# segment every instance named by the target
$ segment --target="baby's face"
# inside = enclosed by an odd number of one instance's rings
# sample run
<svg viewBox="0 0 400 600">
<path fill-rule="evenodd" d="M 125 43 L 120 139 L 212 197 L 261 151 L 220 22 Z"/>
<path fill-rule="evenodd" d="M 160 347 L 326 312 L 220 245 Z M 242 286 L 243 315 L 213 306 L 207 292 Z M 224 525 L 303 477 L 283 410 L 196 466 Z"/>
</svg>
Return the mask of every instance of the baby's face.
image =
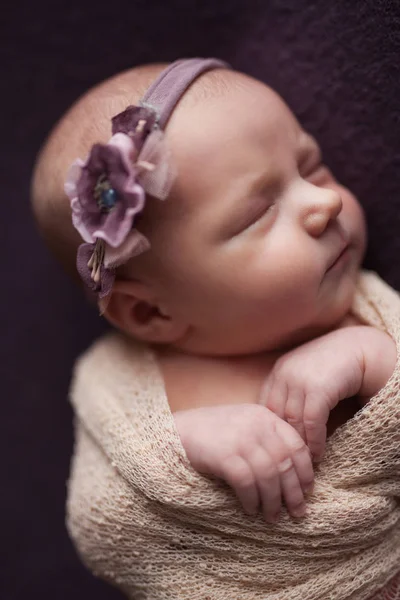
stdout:
<svg viewBox="0 0 400 600">
<path fill-rule="evenodd" d="M 187 325 L 188 334 L 179 345 L 185 350 L 210 354 L 244 354 L 281 348 L 320 333 L 338 323 L 351 307 L 357 273 L 365 250 L 366 236 L 362 211 L 354 196 L 338 182 L 322 162 L 319 147 L 313 138 L 304 132 L 289 109 L 274 92 L 262 84 L 246 78 L 238 89 L 193 108 L 182 106 L 173 116 L 166 132 L 179 173 L 173 198 L 156 209 L 159 213 L 151 238 L 154 255 L 159 259 L 158 290 L 167 311 Z M 341 258 L 334 262 L 345 248 Z"/>
</svg>

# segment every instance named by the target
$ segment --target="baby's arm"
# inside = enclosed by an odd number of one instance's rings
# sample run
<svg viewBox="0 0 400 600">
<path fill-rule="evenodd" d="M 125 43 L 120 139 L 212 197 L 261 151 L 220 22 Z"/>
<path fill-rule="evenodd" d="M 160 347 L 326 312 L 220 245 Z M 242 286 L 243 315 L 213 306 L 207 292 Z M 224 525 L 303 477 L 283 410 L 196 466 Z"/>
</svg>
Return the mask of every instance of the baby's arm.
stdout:
<svg viewBox="0 0 400 600">
<path fill-rule="evenodd" d="M 343 399 L 357 395 L 366 400 L 378 392 L 386 383 L 394 370 L 396 361 L 396 347 L 394 341 L 385 333 L 368 326 L 354 326 L 337 330 L 313 340 L 287 353 L 277 360 L 262 389 L 259 402 L 292 425 L 306 442 L 315 459 L 320 459 L 324 449 L 326 437 L 326 426 L 330 411 Z"/>
</svg>

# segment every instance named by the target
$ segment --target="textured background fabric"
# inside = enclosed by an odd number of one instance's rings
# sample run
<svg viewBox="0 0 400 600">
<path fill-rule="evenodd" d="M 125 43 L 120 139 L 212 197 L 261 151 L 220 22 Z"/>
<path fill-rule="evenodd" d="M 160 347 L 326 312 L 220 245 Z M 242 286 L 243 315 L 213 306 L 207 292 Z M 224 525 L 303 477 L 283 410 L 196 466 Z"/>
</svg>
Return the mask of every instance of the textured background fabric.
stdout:
<svg viewBox="0 0 400 600">
<path fill-rule="evenodd" d="M 90 86 L 120 70 L 143 62 L 172 60 L 181 56 L 214 55 L 231 62 L 233 66 L 268 82 L 283 95 L 305 126 L 320 140 L 327 161 L 339 178 L 356 192 L 367 212 L 370 240 L 365 266 L 375 270 L 392 285 L 400 290 L 400 120 L 399 97 L 400 4 L 395 0 L 218 0 L 114 0 L 108 3 L 81 1 L 19 0 L 6 3 L 2 13 L 0 36 L 2 53 L 1 138 L 2 233 L 0 241 L 2 261 L 1 328 L 1 384 L 5 394 L 0 441 L 3 465 L 1 512 L 5 519 L 1 526 L 0 598 L 19 600 L 32 596 L 45 600 L 84 599 L 111 600 L 121 595 L 90 576 L 79 563 L 64 528 L 65 487 L 72 444 L 71 410 L 65 398 L 73 359 L 104 327 L 46 252 L 34 230 L 28 203 L 29 180 L 35 154 L 49 129 L 75 98 Z"/>
</svg>

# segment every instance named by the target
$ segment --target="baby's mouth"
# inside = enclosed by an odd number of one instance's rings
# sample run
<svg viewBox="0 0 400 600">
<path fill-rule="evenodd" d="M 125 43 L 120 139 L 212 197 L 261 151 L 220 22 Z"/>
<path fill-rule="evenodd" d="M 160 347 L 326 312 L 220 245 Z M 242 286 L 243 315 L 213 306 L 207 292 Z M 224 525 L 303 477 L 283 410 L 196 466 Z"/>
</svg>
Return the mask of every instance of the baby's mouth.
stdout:
<svg viewBox="0 0 400 600">
<path fill-rule="evenodd" d="M 340 259 L 346 255 L 348 251 L 350 246 L 349 242 L 346 242 L 344 246 L 342 246 L 338 252 L 334 255 L 328 264 L 328 269 L 327 267 L 326 273 L 333 269 L 340 260 Z"/>
</svg>

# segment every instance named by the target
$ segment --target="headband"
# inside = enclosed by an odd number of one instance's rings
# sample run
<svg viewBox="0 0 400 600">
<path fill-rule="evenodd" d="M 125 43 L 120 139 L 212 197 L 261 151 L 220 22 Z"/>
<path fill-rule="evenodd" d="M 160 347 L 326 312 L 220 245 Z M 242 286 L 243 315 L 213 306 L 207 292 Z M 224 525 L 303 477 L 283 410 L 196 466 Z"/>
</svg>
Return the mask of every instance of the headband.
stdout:
<svg viewBox="0 0 400 600">
<path fill-rule="evenodd" d="M 163 70 L 147 91 L 137 106 L 129 106 L 122 112 L 112 118 L 112 136 L 107 144 L 94 144 L 85 160 L 78 159 L 70 166 L 65 183 L 65 191 L 71 202 L 72 222 L 85 242 L 78 247 L 77 260 L 77 269 L 86 286 L 100 299 L 110 294 L 115 277 L 115 268 L 150 248 L 150 242 L 134 227 L 135 219 L 145 206 L 146 194 L 161 200 L 165 200 L 170 191 L 175 175 L 163 131 L 177 103 L 194 80 L 204 72 L 217 68 L 230 68 L 227 64 L 219 60 L 195 58 L 176 61 Z"/>
</svg>

